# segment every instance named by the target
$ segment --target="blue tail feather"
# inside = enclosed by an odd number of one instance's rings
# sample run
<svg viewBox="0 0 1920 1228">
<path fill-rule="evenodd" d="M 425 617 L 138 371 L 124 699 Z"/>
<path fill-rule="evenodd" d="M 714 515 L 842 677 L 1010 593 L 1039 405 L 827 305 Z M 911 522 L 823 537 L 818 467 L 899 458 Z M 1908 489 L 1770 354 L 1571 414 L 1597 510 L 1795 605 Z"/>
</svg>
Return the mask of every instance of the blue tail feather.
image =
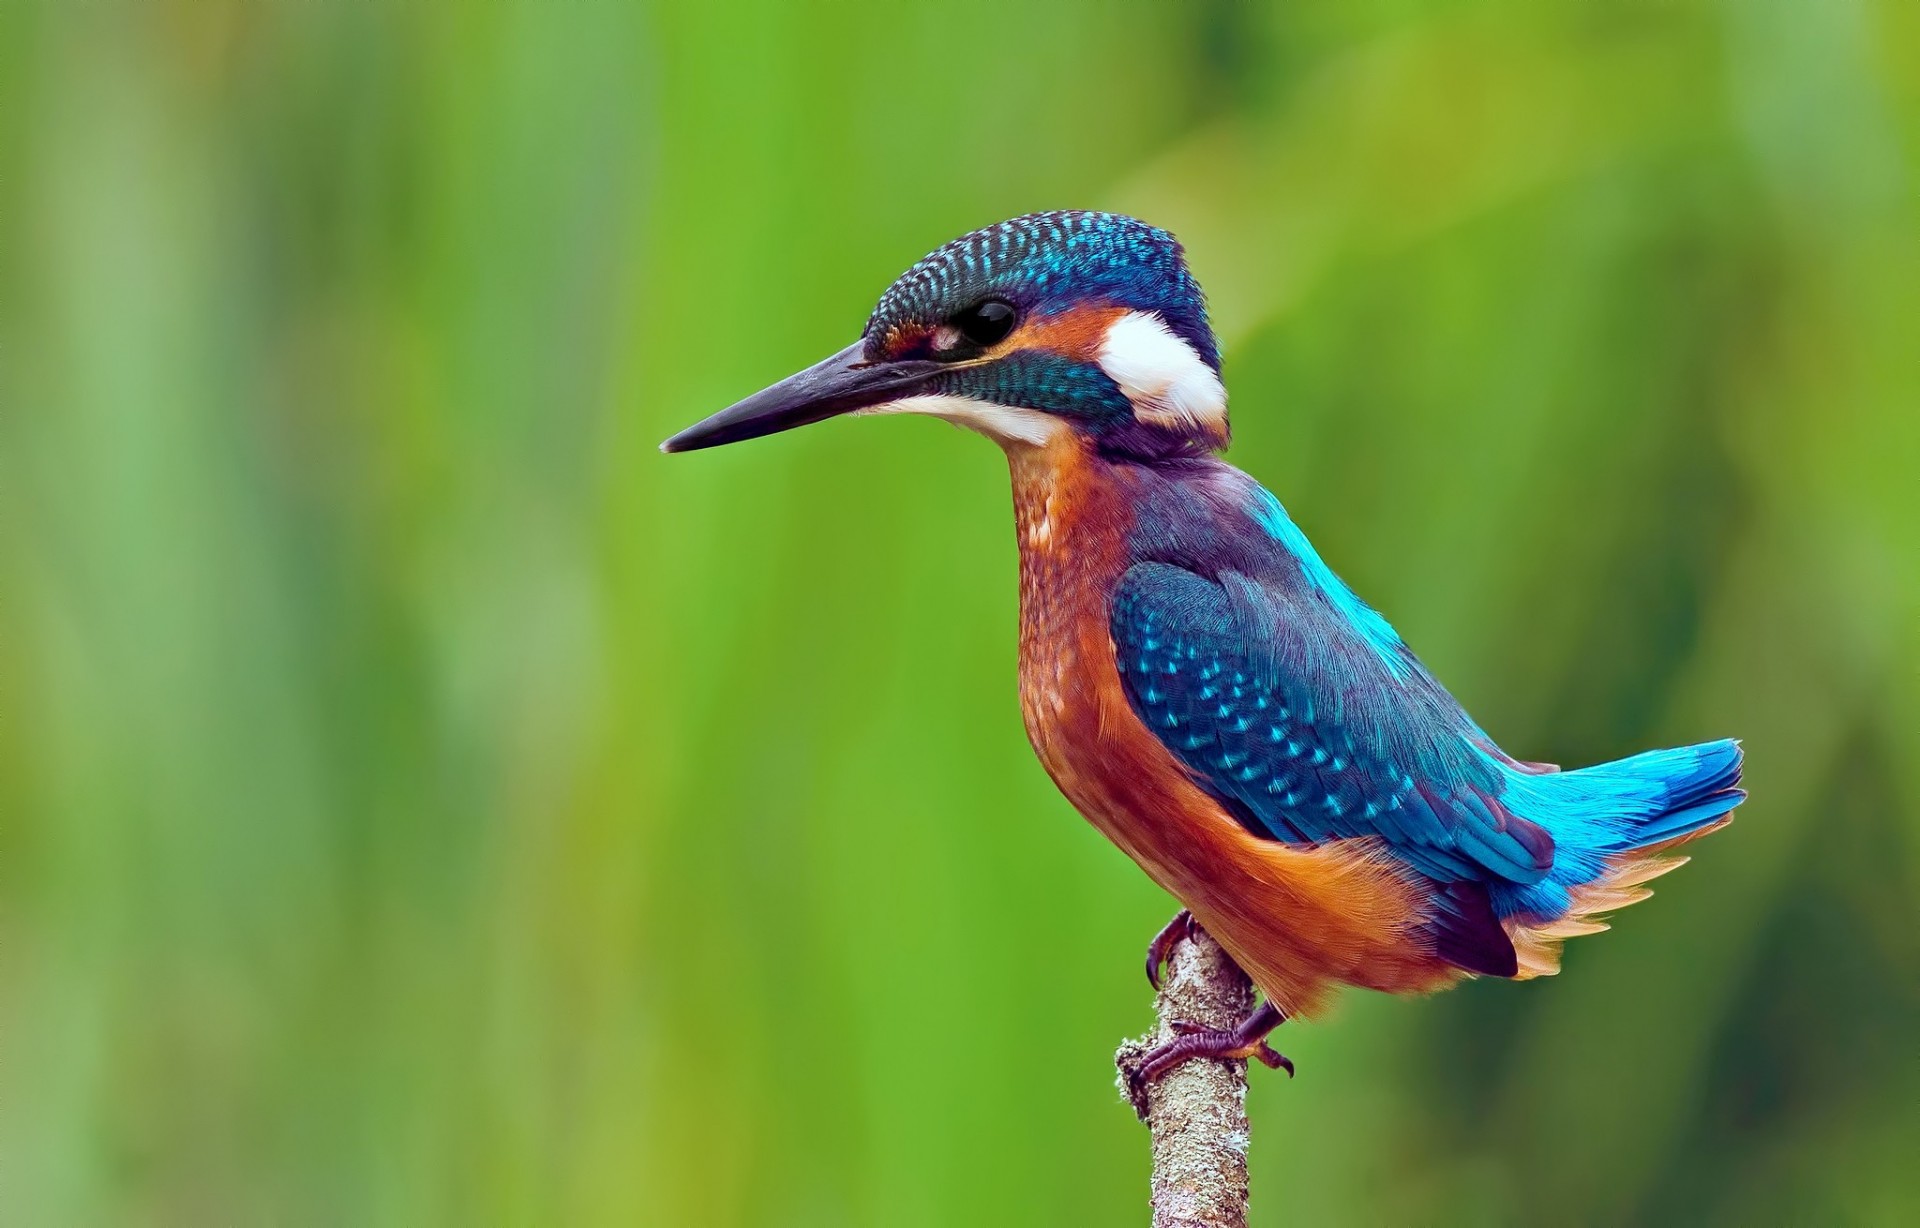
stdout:
<svg viewBox="0 0 1920 1228">
<path fill-rule="evenodd" d="M 1746 793 L 1736 787 L 1741 775 L 1742 753 L 1737 742 L 1729 739 L 1692 746 L 1646 752 L 1620 760 L 1568 772 L 1537 774 L 1508 768 L 1501 800 L 1512 812 L 1544 827 L 1555 838 L 1554 866 L 1546 878 L 1530 885 L 1498 885 L 1492 890 L 1497 914 L 1550 920 L 1564 914 L 1570 906 L 1569 890 L 1598 879 L 1615 855 L 1677 839 L 1718 821 L 1743 801 Z"/>
</svg>

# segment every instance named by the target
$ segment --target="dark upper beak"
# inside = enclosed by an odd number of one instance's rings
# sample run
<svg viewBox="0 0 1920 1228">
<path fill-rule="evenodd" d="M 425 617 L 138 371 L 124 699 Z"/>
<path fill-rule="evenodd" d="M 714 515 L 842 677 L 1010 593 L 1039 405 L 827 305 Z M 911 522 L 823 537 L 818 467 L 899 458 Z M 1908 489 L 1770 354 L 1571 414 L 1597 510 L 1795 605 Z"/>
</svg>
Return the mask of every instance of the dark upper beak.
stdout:
<svg viewBox="0 0 1920 1228">
<path fill-rule="evenodd" d="M 842 351 L 674 435 L 660 446 L 663 453 L 683 452 L 741 441 L 817 422 L 836 415 L 884 403 L 912 393 L 911 389 L 943 370 L 943 364 L 926 360 L 868 363 L 864 358 L 861 341 Z"/>
</svg>

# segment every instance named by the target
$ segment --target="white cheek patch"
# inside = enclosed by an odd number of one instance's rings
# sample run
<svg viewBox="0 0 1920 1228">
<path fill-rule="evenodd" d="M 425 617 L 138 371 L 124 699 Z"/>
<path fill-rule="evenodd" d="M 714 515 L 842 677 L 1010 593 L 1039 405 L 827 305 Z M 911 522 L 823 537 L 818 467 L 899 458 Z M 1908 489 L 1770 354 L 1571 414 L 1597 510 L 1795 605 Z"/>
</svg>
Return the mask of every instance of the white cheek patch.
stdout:
<svg viewBox="0 0 1920 1228">
<path fill-rule="evenodd" d="M 1058 418 L 1040 411 L 959 396 L 922 394 L 854 411 L 856 415 L 911 413 L 939 418 L 974 430 L 1003 444 L 1020 443 L 1038 446 L 1048 443 L 1068 427 Z"/>
<path fill-rule="evenodd" d="M 1226 417 L 1226 392 L 1217 374 L 1184 339 L 1171 331 L 1158 315 L 1135 311 L 1122 316 L 1109 326 L 1098 356 L 1100 366 L 1131 400 L 1138 420 L 1166 427 L 1197 426 L 1223 429 Z"/>
</svg>

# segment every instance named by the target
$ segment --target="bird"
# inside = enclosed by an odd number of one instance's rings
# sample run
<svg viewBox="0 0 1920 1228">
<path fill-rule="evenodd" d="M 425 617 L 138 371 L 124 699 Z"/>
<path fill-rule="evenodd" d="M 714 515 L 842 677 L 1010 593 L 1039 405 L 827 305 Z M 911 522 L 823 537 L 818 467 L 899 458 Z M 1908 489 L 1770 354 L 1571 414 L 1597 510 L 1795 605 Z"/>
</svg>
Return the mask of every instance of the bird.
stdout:
<svg viewBox="0 0 1920 1228">
<path fill-rule="evenodd" d="M 670 437 L 660 447 L 671 454 L 739 442 L 840 416 L 924 414 L 969 428 L 1001 445 L 1010 469 L 1019 561 L 1019 693 L 1026 732 L 1040 762 L 1067 800 L 1183 907 L 1148 947 L 1147 977 L 1157 988 L 1172 948 L 1198 926 L 1216 940 L 1259 988 L 1259 1005 L 1231 1029 L 1181 1022 L 1134 1072 L 1147 1082 L 1192 1059 L 1252 1059 L 1294 1073 L 1267 1038 L 1283 1021 L 1319 1013 L 1342 987 L 1422 995 L 1477 977 L 1525 980 L 1558 972 L 1562 940 L 1607 929 L 1605 916 L 1650 895 L 1646 883 L 1685 861 L 1669 850 L 1728 823 L 1741 801 L 1742 747 L 1732 738 L 1649 752 L 1574 770 L 1512 757 L 1481 729 L 1387 622 L 1333 572 L 1275 496 L 1220 456 L 1231 439 L 1219 344 L 1181 244 L 1166 230 L 1122 214 L 1074 210 L 1033 213 L 973 231 L 931 251 L 885 289 L 858 339 L 841 351 Z"/>
</svg>

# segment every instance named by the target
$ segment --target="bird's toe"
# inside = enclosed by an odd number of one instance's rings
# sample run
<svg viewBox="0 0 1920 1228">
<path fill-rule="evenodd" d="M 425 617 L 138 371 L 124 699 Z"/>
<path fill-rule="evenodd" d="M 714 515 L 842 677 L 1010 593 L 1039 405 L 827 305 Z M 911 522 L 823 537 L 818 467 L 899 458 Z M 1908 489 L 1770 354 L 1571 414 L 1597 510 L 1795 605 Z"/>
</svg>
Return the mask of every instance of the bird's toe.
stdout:
<svg viewBox="0 0 1920 1228">
<path fill-rule="evenodd" d="M 1146 975 L 1151 986 L 1157 991 L 1162 987 L 1163 972 L 1178 942 L 1191 936 L 1194 924 L 1192 913 L 1182 908 L 1155 936 L 1150 943 L 1146 958 Z"/>
</svg>

